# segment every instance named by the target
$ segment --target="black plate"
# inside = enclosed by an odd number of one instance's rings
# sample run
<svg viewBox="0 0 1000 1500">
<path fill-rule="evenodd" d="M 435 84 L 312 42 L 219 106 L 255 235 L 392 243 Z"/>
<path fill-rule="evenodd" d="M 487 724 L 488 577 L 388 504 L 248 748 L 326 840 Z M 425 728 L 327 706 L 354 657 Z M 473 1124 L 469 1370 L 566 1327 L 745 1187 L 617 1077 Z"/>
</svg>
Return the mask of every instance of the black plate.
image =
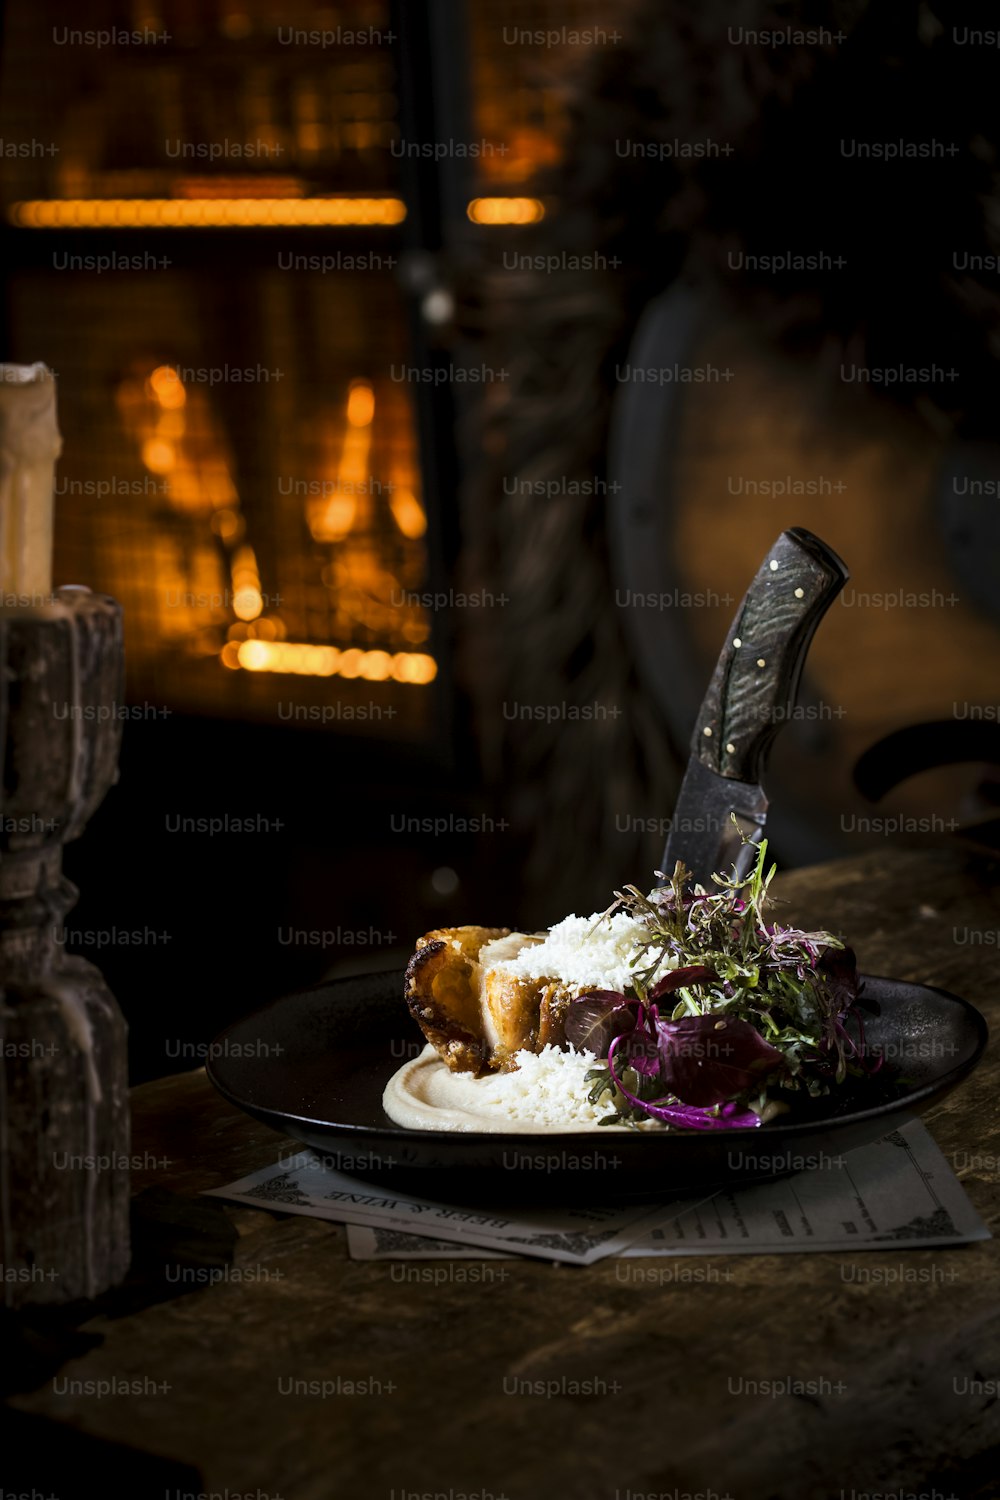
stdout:
<svg viewBox="0 0 1000 1500">
<path fill-rule="evenodd" d="M 341 1170 L 436 1197 L 530 1197 L 579 1190 L 586 1175 L 590 1194 L 600 1182 L 604 1196 L 662 1195 L 820 1166 L 847 1150 L 872 1141 L 941 1098 L 971 1072 L 983 1054 L 988 1034 L 985 1020 L 971 1004 L 944 990 L 866 975 L 864 993 L 878 1011 L 865 1020 L 866 1037 L 888 1057 L 880 1072 L 754 1130 L 655 1133 L 477 1134 L 406 1130 L 393 1125 L 381 1106 L 383 1088 L 394 1071 L 421 1051 L 424 1041 L 404 1008 L 401 971 L 348 978 L 277 1000 L 224 1030 L 211 1047 L 207 1075 L 226 1098 L 253 1116 L 315 1149 Z M 434 1174 L 447 1170 L 446 1187 Z"/>
</svg>

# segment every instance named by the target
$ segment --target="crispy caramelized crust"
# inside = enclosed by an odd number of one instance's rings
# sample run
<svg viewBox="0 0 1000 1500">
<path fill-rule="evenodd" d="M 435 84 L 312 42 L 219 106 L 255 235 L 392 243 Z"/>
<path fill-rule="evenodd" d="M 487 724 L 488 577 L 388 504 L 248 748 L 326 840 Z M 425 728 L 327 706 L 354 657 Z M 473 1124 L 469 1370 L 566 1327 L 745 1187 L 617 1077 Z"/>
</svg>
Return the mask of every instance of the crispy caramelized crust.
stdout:
<svg viewBox="0 0 1000 1500">
<path fill-rule="evenodd" d="M 469 960 L 477 960 L 483 946 L 502 937 L 509 936 L 511 929 L 503 927 L 490 928 L 474 925 L 465 925 L 451 928 L 435 929 L 418 939 L 416 946 L 418 950 L 426 944 L 442 941 L 451 945 L 453 949 L 457 947 Z"/>
<path fill-rule="evenodd" d="M 456 928 L 435 930 L 421 938 L 406 970 L 404 993 L 410 1011 L 428 1040 L 436 1047 L 442 1058 L 453 1071 L 471 1071 L 478 1076 L 490 1069 L 491 1047 L 483 1029 L 481 993 L 482 971 L 477 960 L 483 945 L 508 934 L 509 929 L 465 926 Z"/>
<path fill-rule="evenodd" d="M 468 926 L 433 930 L 420 939 L 406 971 L 405 995 L 411 1014 L 450 1069 L 482 1074 L 512 1069 L 517 1051 L 540 1052 L 545 1045 L 566 1048 L 565 1024 L 572 993 L 553 977 L 528 978 L 510 974 L 492 965 L 541 940 L 540 934 L 511 933 L 509 929 Z M 511 944 L 494 952 L 485 970 L 480 960 L 484 945 L 509 936 Z"/>
</svg>

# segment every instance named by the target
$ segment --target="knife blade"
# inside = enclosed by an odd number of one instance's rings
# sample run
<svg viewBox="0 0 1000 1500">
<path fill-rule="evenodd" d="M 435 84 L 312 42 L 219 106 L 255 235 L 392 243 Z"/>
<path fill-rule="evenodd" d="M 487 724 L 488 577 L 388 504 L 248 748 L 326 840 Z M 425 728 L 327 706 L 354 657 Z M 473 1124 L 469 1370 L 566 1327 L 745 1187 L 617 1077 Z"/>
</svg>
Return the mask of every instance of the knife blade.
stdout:
<svg viewBox="0 0 1000 1500">
<path fill-rule="evenodd" d="M 820 621 L 850 575 L 841 558 L 823 541 L 802 527 L 783 531 L 767 555 L 736 612 L 692 733 L 690 756 L 671 822 L 661 871 L 667 881 L 681 859 L 699 883 L 712 890 L 711 874 L 734 868 L 738 879 L 748 874 L 765 827 L 768 800 L 760 782 L 773 740 L 793 709 L 806 655 Z"/>
</svg>

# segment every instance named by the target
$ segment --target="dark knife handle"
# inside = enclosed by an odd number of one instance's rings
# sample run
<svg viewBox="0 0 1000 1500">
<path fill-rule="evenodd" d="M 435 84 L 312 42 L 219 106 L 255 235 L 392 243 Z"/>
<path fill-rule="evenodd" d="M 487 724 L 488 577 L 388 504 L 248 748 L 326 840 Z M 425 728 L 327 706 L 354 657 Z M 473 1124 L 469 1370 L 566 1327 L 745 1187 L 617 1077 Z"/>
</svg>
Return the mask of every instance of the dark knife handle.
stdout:
<svg viewBox="0 0 1000 1500">
<path fill-rule="evenodd" d="M 771 741 L 793 709 L 806 654 L 817 626 L 850 575 L 839 555 L 816 536 L 800 527 L 783 532 L 766 557 L 738 609 L 710 683 L 692 737 L 692 754 L 708 767 L 726 777 L 757 783 Z"/>
</svg>

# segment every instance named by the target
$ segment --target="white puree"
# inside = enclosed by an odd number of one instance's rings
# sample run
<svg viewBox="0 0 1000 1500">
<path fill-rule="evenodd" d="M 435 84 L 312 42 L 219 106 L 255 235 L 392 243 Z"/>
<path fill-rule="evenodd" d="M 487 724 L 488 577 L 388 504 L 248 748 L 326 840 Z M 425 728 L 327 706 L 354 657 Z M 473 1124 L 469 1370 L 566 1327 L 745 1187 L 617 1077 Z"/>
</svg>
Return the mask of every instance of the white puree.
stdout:
<svg viewBox="0 0 1000 1500">
<path fill-rule="evenodd" d="M 607 1097 L 594 1106 L 586 1098 L 591 1086 L 583 1077 L 597 1062 L 591 1054 L 561 1051 L 550 1046 L 537 1055 L 529 1052 L 518 1053 L 519 1068 L 514 1072 L 475 1077 L 469 1072 L 454 1072 L 446 1066 L 431 1043 L 418 1056 L 401 1067 L 388 1082 L 383 1095 L 383 1108 L 395 1123 L 406 1128 L 470 1132 L 557 1134 L 597 1129 L 599 1120 L 611 1111 Z M 604 1126 L 603 1130 L 628 1130 L 629 1126 Z"/>
</svg>

